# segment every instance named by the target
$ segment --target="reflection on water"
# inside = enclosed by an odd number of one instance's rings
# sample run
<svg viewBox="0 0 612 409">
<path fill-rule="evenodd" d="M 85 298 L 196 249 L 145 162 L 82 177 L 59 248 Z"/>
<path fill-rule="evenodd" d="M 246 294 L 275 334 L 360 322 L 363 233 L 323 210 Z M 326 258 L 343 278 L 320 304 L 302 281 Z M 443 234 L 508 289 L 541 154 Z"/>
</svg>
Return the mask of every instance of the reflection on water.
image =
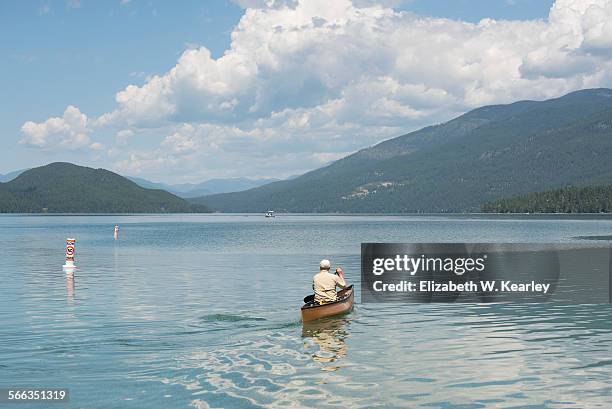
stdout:
<svg viewBox="0 0 612 409">
<path fill-rule="evenodd" d="M 312 357 L 314 361 L 322 365 L 322 370 L 327 371 L 335 371 L 341 368 L 340 360 L 346 356 L 347 352 L 347 347 L 346 338 L 350 335 L 347 328 L 349 319 L 345 317 L 335 318 L 334 317 L 303 323 L 302 332 L 302 337 L 307 341 L 312 341 L 319 348 L 312 353 Z M 308 350 L 314 347 L 305 341 L 305 348 Z"/>
<path fill-rule="evenodd" d="M 74 300 L 75 285 L 74 280 L 74 275 L 70 275 L 68 273 L 66 276 L 66 281 L 67 299 L 69 303 L 72 303 Z"/>
</svg>

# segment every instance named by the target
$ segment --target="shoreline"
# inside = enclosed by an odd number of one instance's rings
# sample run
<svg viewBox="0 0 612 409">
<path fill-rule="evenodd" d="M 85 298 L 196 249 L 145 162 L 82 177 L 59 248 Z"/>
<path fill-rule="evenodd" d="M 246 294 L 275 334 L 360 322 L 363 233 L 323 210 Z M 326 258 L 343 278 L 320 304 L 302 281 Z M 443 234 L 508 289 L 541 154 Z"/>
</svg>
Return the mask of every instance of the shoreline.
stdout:
<svg viewBox="0 0 612 409">
<path fill-rule="evenodd" d="M 325 217 L 362 217 L 366 216 L 375 217 L 427 217 L 460 218 L 470 217 L 480 219 L 492 218 L 501 219 L 519 219 L 517 218 L 528 219 L 555 218 L 562 219 L 591 219 L 612 218 L 612 213 L 489 213 L 477 212 L 455 213 L 315 213 L 290 213 L 276 212 L 277 217 L 289 216 L 304 217 L 320 216 Z M 14 213 L 0 213 L 0 216 L 114 216 L 175 216 L 179 215 L 184 216 L 243 216 L 248 217 L 252 216 L 263 217 L 263 212 L 226 213 L 222 212 L 209 212 L 151 213 L 61 213 Z"/>
</svg>

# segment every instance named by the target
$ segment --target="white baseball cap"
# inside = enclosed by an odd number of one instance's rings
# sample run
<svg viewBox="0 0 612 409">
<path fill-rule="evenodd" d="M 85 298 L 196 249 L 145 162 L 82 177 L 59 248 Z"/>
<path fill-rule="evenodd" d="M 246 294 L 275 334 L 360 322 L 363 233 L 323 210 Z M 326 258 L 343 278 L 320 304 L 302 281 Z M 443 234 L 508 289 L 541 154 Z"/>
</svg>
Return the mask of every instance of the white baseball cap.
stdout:
<svg viewBox="0 0 612 409">
<path fill-rule="evenodd" d="M 329 260 L 325 259 L 322 259 L 320 263 L 320 269 L 330 270 L 329 269 L 331 268 L 331 264 Z"/>
</svg>

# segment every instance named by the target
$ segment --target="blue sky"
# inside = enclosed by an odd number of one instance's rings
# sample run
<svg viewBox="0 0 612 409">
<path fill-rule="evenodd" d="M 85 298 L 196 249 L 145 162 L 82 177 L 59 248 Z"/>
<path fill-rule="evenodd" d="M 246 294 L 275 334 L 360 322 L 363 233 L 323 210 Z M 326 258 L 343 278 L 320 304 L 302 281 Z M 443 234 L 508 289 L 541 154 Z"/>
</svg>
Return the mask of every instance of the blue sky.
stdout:
<svg viewBox="0 0 612 409">
<path fill-rule="evenodd" d="M 441 17 L 473 22 L 477 22 L 484 18 L 520 20 L 546 18 L 553 3 L 553 0 L 413 0 L 401 5 L 397 8 L 412 11 L 418 14 L 430 16 Z"/>
<path fill-rule="evenodd" d="M 236 176 L 282 177 L 315 168 L 355 150 L 424 125 L 445 120 L 480 104 L 507 102 L 523 97 L 544 98 L 589 85 L 606 85 L 610 80 L 594 71 L 605 66 L 589 60 L 586 52 L 577 63 L 561 52 L 568 44 L 554 44 L 546 52 L 550 38 L 532 45 L 534 34 L 549 32 L 557 38 L 568 17 L 560 11 L 556 22 L 547 22 L 553 0 L 413 0 L 394 5 L 393 14 L 382 14 L 370 6 L 367 12 L 355 14 L 353 6 L 319 12 L 307 17 L 308 31 L 301 26 L 285 29 L 315 8 L 292 5 L 294 11 L 283 11 L 281 6 L 261 7 L 262 1 L 179 1 L 61 1 L 0 2 L 0 50 L 3 60 L 0 84 L 8 97 L 0 114 L 0 173 L 60 160 L 110 168 L 122 173 L 171 182 L 196 181 L 213 177 Z M 376 34 L 353 41 L 337 28 L 349 20 L 346 30 L 373 24 L 385 27 L 398 42 L 380 54 Z M 464 61 L 457 84 L 445 79 L 445 64 L 459 60 Z M 381 114 L 364 119 L 358 108 L 360 91 L 378 96 L 362 108 L 369 113 L 380 109 Z M 516 61 L 514 81 L 502 83 L 508 75 L 499 66 Z M 550 63 L 577 67 L 562 75 L 551 74 Z M 434 57 L 424 62 L 422 43 L 432 40 Z M 220 59 L 231 43 L 234 32 L 237 51 L 222 64 Z M 479 21 L 484 18 L 516 21 L 491 27 Z M 329 23 L 329 42 L 320 38 L 319 14 L 323 25 Z M 116 95 L 131 85 L 135 86 L 119 103 Z M 422 59 L 419 67 L 407 62 L 409 56 Z M 459 50 L 451 43 L 454 38 L 467 48 Z M 354 78 L 334 78 L 335 70 Z M 152 75 L 160 75 L 159 87 L 151 82 Z M 257 6 L 248 17 L 244 5 Z M 142 97 L 154 103 L 141 109 Z M 168 73 L 178 67 L 180 80 Z M 581 44 L 569 46 L 575 56 Z M 55 117 L 63 120 L 60 124 L 47 120 Z M 292 36 L 300 31 L 300 43 Z M 351 45 L 353 54 L 343 53 Z M 507 41 L 518 44 L 513 50 Z M 75 108 L 66 114 L 68 105 Z"/>
<path fill-rule="evenodd" d="M 45 156 L 29 148 L 18 146 L 19 130 L 24 122 L 31 119 L 38 120 L 61 113 L 69 103 L 77 105 L 85 111 L 100 114 L 113 108 L 115 92 L 130 84 L 142 83 L 146 75 L 164 72 L 173 66 L 181 52 L 191 44 L 205 44 L 217 57 L 229 46 L 231 29 L 238 21 L 244 10 L 230 2 L 213 0 L 184 2 L 181 7 L 174 7 L 172 2 L 135 0 L 125 4 L 118 1 L 83 1 L 76 3 L 62 1 L 34 1 L 0 2 L 0 52 L 4 57 L 0 86 L 11 97 L 0 113 L 0 145 L 2 158 L 1 172 L 47 163 Z"/>
</svg>

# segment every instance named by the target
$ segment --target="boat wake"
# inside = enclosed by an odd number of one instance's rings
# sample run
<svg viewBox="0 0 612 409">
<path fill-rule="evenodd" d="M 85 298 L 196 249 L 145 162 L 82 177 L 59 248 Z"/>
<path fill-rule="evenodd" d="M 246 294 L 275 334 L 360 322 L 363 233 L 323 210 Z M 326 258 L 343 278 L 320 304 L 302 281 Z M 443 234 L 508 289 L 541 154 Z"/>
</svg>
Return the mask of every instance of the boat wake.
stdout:
<svg viewBox="0 0 612 409">
<path fill-rule="evenodd" d="M 200 317 L 200 321 L 205 322 L 231 322 L 252 321 L 266 321 L 266 319 L 262 317 L 254 317 L 241 315 L 225 314 L 211 314 L 209 315 L 205 315 Z"/>
</svg>

